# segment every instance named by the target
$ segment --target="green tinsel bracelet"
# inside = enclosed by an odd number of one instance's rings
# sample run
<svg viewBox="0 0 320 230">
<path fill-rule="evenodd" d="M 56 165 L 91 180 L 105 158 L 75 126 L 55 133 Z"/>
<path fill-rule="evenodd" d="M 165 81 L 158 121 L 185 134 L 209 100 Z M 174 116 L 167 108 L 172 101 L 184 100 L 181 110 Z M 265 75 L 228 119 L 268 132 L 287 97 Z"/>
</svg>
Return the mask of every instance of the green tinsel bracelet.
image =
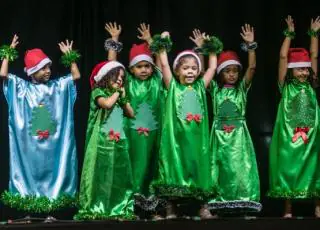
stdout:
<svg viewBox="0 0 320 230">
<path fill-rule="evenodd" d="M 309 29 L 307 33 L 309 36 L 314 37 L 318 37 L 319 33 L 319 29 L 318 31 L 311 29 Z"/>
<path fill-rule="evenodd" d="M 152 39 L 152 43 L 150 45 L 150 49 L 153 54 L 159 53 L 160 51 L 165 50 L 168 52 L 171 50 L 173 44 L 170 38 L 171 37 L 166 37 L 162 38 L 161 35 L 157 34 L 155 35 L 154 35 Z"/>
<path fill-rule="evenodd" d="M 121 96 L 118 100 L 118 102 L 121 107 L 125 105 L 129 102 L 129 99 L 126 97 L 122 98 Z"/>
<path fill-rule="evenodd" d="M 75 50 L 71 50 L 71 51 L 64 54 L 63 55 L 61 58 L 61 62 L 64 66 L 68 67 L 72 65 L 70 64 L 76 61 L 80 58 L 81 55 L 76 51 Z"/>
<path fill-rule="evenodd" d="M 18 58 L 18 53 L 16 49 L 14 48 L 12 48 L 8 45 L 4 45 L 0 47 L 0 59 L 2 60 L 6 58 L 10 61 L 12 62 L 13 61 Z"/>
<path fill-rule="evenodd" d="M 285 29 L 283 32 L 283 33 L 285 36 L 291 38 L 289 39 L 294 39 L 296 34 L 294 31 L 289 31 L 289 29 Z"/>
<path fill-rule="evenodd" d="M 223 44 L 220 39 L 214 36 L 211 36 L 208 40 L 206 39 L 203 44 L 201 48 L 201 53 L 204 55 L 209 55 L 211 53 L 219 54 L 220 53 L 223 51 Z"/>
</svg>

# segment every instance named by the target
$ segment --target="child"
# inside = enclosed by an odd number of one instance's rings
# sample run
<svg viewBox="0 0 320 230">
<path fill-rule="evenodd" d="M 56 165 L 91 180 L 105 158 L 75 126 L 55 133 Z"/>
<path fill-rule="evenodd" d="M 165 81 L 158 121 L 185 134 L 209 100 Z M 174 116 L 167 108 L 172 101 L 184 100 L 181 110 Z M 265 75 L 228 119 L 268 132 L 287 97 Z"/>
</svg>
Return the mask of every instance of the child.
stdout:
<svg viewBox="0 0 320 230">
<path fill-rule="evenodd" d="M 290 15 L 286 19 L 288 29 L 284 32 L 286 36 L 284 40 L 280 51 L 279 70 L 279 86 L 282 96 L 279 106 L 270 149 L 270 189 L 268 195 L 274 198 L 280 198 L 285 199 L 285 203 L 284 218 L 292 218 L 291 199 L 319 199 L 320 195 L 320 160 L 319 156 L 320 148 L 319 111 L 316 95 L 313 85 L 317 80 L 318 34 L 320 26 L 320 16 L 311 21 L 311 25 L 309 33 L 311 36 L 311 46 L 310 44 L 311 60 L 307 50 L 300 48 L 290 48 L 291 41 L 294 37 L 294 23 Z M 315 216 L 320 218 L 320 203 L 316 200 Z"/>
<path fill-rule="evenodd" d="M 144 211 L 154 214 L 159 202 L 149 190 L 150 183 L 154 178 L 156 170 L 158 155 L 160 134 L 162 107 L 164 101 L 162 77 L 161 73 L 154 63 L 152 55 L 148 43 L 151 43 L 150 26 L 143 23 L 138 30 L 141 36 L 137 37 L 145 42 L 141 44 L 135 44 L 130 48 L 129 63 L 130 70 L 126 74 L 127 79 L 126 84 L 126 92 L 136 115 L 134 119 L 126 119 L 126 125 L 125 129 L 128 139 L 131 164 L 133 172 L 133 176 L 135 199 L 135 204 Z M 114 43 L 118 42 L 118 39 L 121 32 L 121 26 L 117 26 L 116 24 L 108 23 L 105 28 L 111 36 L 111 40 L 107 39 L 106 44 Z M 117 54 L 115 50 L 108 46 L 108 58 L 112 60 L 116 60 Z M 154 216 L 155 219 L 160 216 Z"/>
<path fill-rule="evenodd" d="M 81 179 L 80 192 L 80 209 L 75 219 L 133 219 L 132 177 L 130 161 L 128 153 L 127 139 L 123 129 L 123 113 L 130 117 L 134 117 L 133 111 L 127 99 L 123 86 L 125 79 L 125 68 L 121 63 L 114 61 L 104 61 L 95 66 L 90 77 L 90 81 L 92 89 L 90 103 L 90 110 L 86 137 L 85 156 Z"/>
<path fill-rule="evenodd" d="M 163 73 L 163 80 L 168 92 L 165 110 L 165 115 L 162 132 L 159 159 L 159 177 L 157 181 L 153 183 L 153 188 L 158 196 L 166 198 L 168 202 L 166 213 L 168 218 L 176 218 L 175 205 L 183 199 L 183 198 L 197 200 L 204 204 L 210 194 L 210 158 L 208 152 L 209 134 L 207 108 L 205 90 L 209 84 L 215 72 L 216 66 L 216 55 L 210 52 L 209 61 L 209 67 L 203 76 L 204 77 L 200 77 L 201 63 L 199 58 L 192 50 L 186 50 L 182 52 L 175 58 L 173 66 L 175 77 L 173 77 L 168 61 L 166 49 L 159 46 L 158 53 L 160 60 Z M 200 217 L 204 219 L 213 217 L 203 204 L 200 213 Z M 169 39 L 169 32 L 162 32 L 161 39 Z M 153 43 L 160 44 L 164 44 L 153 39 Z"/>
<path fill-rule="evenodd" d="M 254 30 L 250 25 L 246 24 L 242 29 L 241 35 L 246 45 L 248 56 L 248 67 L 243 77 L 240 75 L 242 66 L 236 53 L 232 51 L 223 51 L 218 58 L 217 77 L 216 81 L 211 82 L 210 92 L 212 96 L 213 110 L 214 119 L 211 134 L 211 139 L 210 152 L 213 158 L 212 175 L 214 179 L 214 183 L 217 184 L 218 196 L 213 200 L 209 202 L 210 209 L 218 213 L 225 212 L 258 212 L 262 209 L 259 201 L 260 195 L 259 178 L 253 144 L 247 126 L 245 117 L 247 98 L 247 93 L 250 87 L 253 76 L 255 72 L 256 62 L 255 48 L 257 43 L 254 42 Z"/>
<path fill-rule="evenodd" d="M 73 108 L 77 94 L 74 81 L 80 78 L 80 74 L 77 65 L 74 61 L 80 56 L 72 50 L 73 40 L 59 43 L 60 50 L 64 54 L 63 59 L 72 66 L 70 68 L 71 74 L 52 80 L 50 67 L 52 62 L 40 49 L 27 50 L 24 58 L 25 70 L 31 81 L 26 81 L 12 74 L 8 74 L 8 61 L 14 59 L 11 55 L 18 44 L 18 36 L 15 35 L 10 46 L 2 49 L 2 54 L 7 53 L 3 58 L 0 74 L 3 79 L 3 92 L 8 103 L 9 119 L 10 165 L 9 191 L 2 193 L 2 200 L 5 204 L 20 210 L 36 213 L 48 213 L 67 206 L 74 206 L 75 196 L 77 189 L 77 158 L 74 134 Z"/>
</svg>

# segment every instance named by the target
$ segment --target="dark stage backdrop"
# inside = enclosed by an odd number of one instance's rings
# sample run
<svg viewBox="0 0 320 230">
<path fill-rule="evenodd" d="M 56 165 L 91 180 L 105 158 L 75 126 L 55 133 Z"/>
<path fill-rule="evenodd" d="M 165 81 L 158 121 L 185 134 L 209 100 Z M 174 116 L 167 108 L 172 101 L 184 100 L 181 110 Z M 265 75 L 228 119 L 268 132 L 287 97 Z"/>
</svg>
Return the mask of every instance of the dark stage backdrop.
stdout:
<svg viewBox="0 0 320 230">
<path fill-rule="evenodd" d="M 84 150 L 85 135 L 88 113 L 90 89 L 88 80 L 91 70 L 96 63 L 106 59 L 106 53 L 103 47 L 107 34 L 104 29 L 105 22 L 115 21 L 121 24 L 123 28 L 121 40 L 124 44 L 124 48 L 120 55 L 119 60 L 128 65 L 128 53 L 132 44 L 139 42 L 136 29 L 140 22 L 150 23 L 153 34 L 166 30 L 170 32 L 174 43 L 173 49 L 170 55 L 171 62 L 178 51 L 193 47 L 193 43 L 188 38 L 194 28 L 198 28 L 208 33 L 220 37 L 224 43 L 226 49 L 232 49 L 238 52 L 244 65 L 247 63 L 247 54 L 240 51 L 239 45 L 241 41 L 240 28 L 243 23 L 250 23 L 255 29 L 256 40 L 259 44 L 257 51 L 257 71 L 248 98 L 247 121 L 255 146 L 261 182 L 261 200 L 264 207 L 261 216 L 279 216 L 282 211 L 282 202 L 270 200 L 265 196 L 268 188 L 268 153 L 279 97 L 277 86 L 277 66 L 279 49 L 283 38 L 282 32 L 286 25 L 284 19 L 290 13 L 295 21 L 297 35 L 292 45 L 309 48 L 309 38 L 306 33 L 310 23 L 310 18 L 320 15 L 320 1 L 301 1 L 294 5 L 292 1 L 271 0 L 267 1 L 251 0 L 234 1 L 230 0 L 157 0 L 112 0 L 93 0 L 81 2 L 77 0 L 57 0 L 53 1 L 34 0 L 6 1 L 2 0 L 0 6 L 0 44 L 7 44 L 11 41 L 13 34 L 17 33 L 20 39 L 18 50 L 20 55 L 18 60 L 10 65 L 10 71 L 24 77 L 23 66 L 23 58 L 25 50 L 37 47 L 42 48 L 53 61 L 52 71 L 54 76 L 62 75 L 68 71 L 59 63 L 60 53 L 57 43 L 67 38 L 74 40 L 74 47 L 81 52 L 82 58 L 78 63 L 83 77 L 77 82 L 78 96 L 75 108 L 75 125 L 79 163 L 79 176 L 81 172 Z M 7 105 L 0 86 L 0 130 L 1 134 L 0 143 L 0 191 L 7 189 L 8 183 L 9 161 L 8 138 Z M 0 205 L 0 219 L 16 218 L 23 214 Z M 312 202 L 306 202 L 297 206 L 298 211 L 304 215 L 312 215 Z M 73 212 L 66 214 L 60 213 L 63 218 L 72 218 Z"/>
</svg>

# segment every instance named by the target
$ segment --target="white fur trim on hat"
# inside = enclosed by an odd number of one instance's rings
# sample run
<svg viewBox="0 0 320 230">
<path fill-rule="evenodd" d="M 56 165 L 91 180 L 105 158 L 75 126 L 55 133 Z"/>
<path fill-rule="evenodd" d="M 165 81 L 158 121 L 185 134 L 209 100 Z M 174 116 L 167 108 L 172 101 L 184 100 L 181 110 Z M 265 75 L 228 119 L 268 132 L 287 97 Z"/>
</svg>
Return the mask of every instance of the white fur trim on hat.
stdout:
<svg viewBox="0 0 320 230">
<path fill-rule="evenodd" d="M 153 65 L 154 65 L 154 63 L 152 57 L 149 57 L 151 56 L 144 54 L 139 55 L 135 56 L 131 61 L 130 60 L 129 67 L 131 67 L 142 61 L 144 61 L 148 62 Z"/>
<path fill-rule="evenodd" d="M 229 60 L 222 62 L 217 68 L 217 73 L 219 74 L 222 69 L 229 65 L 236 65 L 240 66 L 241 69 L 242 67 L 242 66 L 240 62 L 235 60 Z"/>
<path fill-rule="evenodd" d="M 196 58 L 197 63 L 198 61 L 198 66 L 199 68 L 198 73 L 202 72 L 201 71 L 202 65 L 201 67 L 201 62 L 199 56 L 195 53 L 191 51 L 184 51 L 179 54 L 177 56 L 174 61 L 173 66 L 173 70 L 174 68 L 175 70 L 177 65 L 179 60 L 182 56 L 191 55 Z"/>
<path fill-rule="evenodd" d="M 98 71 L 97 75 L 94 76 L 94 80 L 97 82 L 98 82 L 112 69 L 117 67 L 121 67 L 125 69 L 125 67 L 120 63 L 116 61 L 111 61 L 107 63 Z"/>
<path fill-rule="evenodd" d="M 311 62 L 291 62 L 290 64 L 289 62 L 287 68 L 296 68 L 307 67 L 311 67 Z"/>
<path fill-rule="evenodd" d="M 45 58 L 42 60 L 35 66 L 28 69 L 24 68 L 24 70 L 27 74 L 29 76 L 36 72 L 42 68 L 46 65 L 50 63 L 52 63 L 52 62 L 48 57 L 46 58 Z"/>
</svg>

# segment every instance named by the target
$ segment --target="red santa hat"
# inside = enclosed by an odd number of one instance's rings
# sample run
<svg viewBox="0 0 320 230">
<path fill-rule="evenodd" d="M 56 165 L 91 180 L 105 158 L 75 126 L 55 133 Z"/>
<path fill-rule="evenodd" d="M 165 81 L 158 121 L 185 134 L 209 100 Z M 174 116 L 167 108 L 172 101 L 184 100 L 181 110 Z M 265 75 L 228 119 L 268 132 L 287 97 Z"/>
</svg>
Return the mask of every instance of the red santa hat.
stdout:
<svg viewBox="0 0 320 230">
<path fill-rule="evenodd" d="M 29 76 L 36 72 L 42 68 L 46 65 L 50 63 L 51 64 L 52 62 L 48 57 L 41 49 L 35 48 L 36 49 L 27 50 L 24 57 L 25 68 L 24 69 L 28 76 Z"/>
<path fill-rule="evenodd" d="M 181 52 L 180 52 L 175 59 L 173 63 L 173 69 L 176 69 L 178 63 L 181 57 L 182 58 L 184 56 L 189 55 L 193 56 L 196 60 L 198 64 L 199 70 L 198 72 L 200 73 L 201 69 L 201 62 L 199 57 L 194 51 L 190 50 L 185 50 Z"/>
<path fill-rule="evenodd" d="M 221 71 L 223 69 L 229 65 L 238 65 L 241 69 L 242 67 L 242 66 L 239 59 L 238 55 L 233 51 L 224 51 L 219 55 L 217 63 L 217 73 L 219 74 Z"/>
<path fill-rule="evenodd" d="M 93 89 L 93 87 L 95 82 L 98 82 L 103 79 L 104 76 L 111 70 L 117 67 L 121 67 L 124 69 L 126 68 L 120 63 L 116 61 L 104 61 L 99 63 L 94 67 L 90 77 L 90 84 Z"/>
<path fill-rule="evenodd" d="M 152 54 L 147 43 L 144 43 L 140 44 L 133 44 L 133 45 L 130 50 L 129 59 L 129 67 L 131 67 L 142 61 L 146 61 L 154 65 L 154 60 L 153 62 Z"/>
<path fill-rule="evenodd" d="M 288 54 L 288 64 L 287 68 L 292 68 L 307 67 L 311 67 L 311 60 L 309 54 L 307 50 L 303 48 L 290 48 Z"/>
</svg>

